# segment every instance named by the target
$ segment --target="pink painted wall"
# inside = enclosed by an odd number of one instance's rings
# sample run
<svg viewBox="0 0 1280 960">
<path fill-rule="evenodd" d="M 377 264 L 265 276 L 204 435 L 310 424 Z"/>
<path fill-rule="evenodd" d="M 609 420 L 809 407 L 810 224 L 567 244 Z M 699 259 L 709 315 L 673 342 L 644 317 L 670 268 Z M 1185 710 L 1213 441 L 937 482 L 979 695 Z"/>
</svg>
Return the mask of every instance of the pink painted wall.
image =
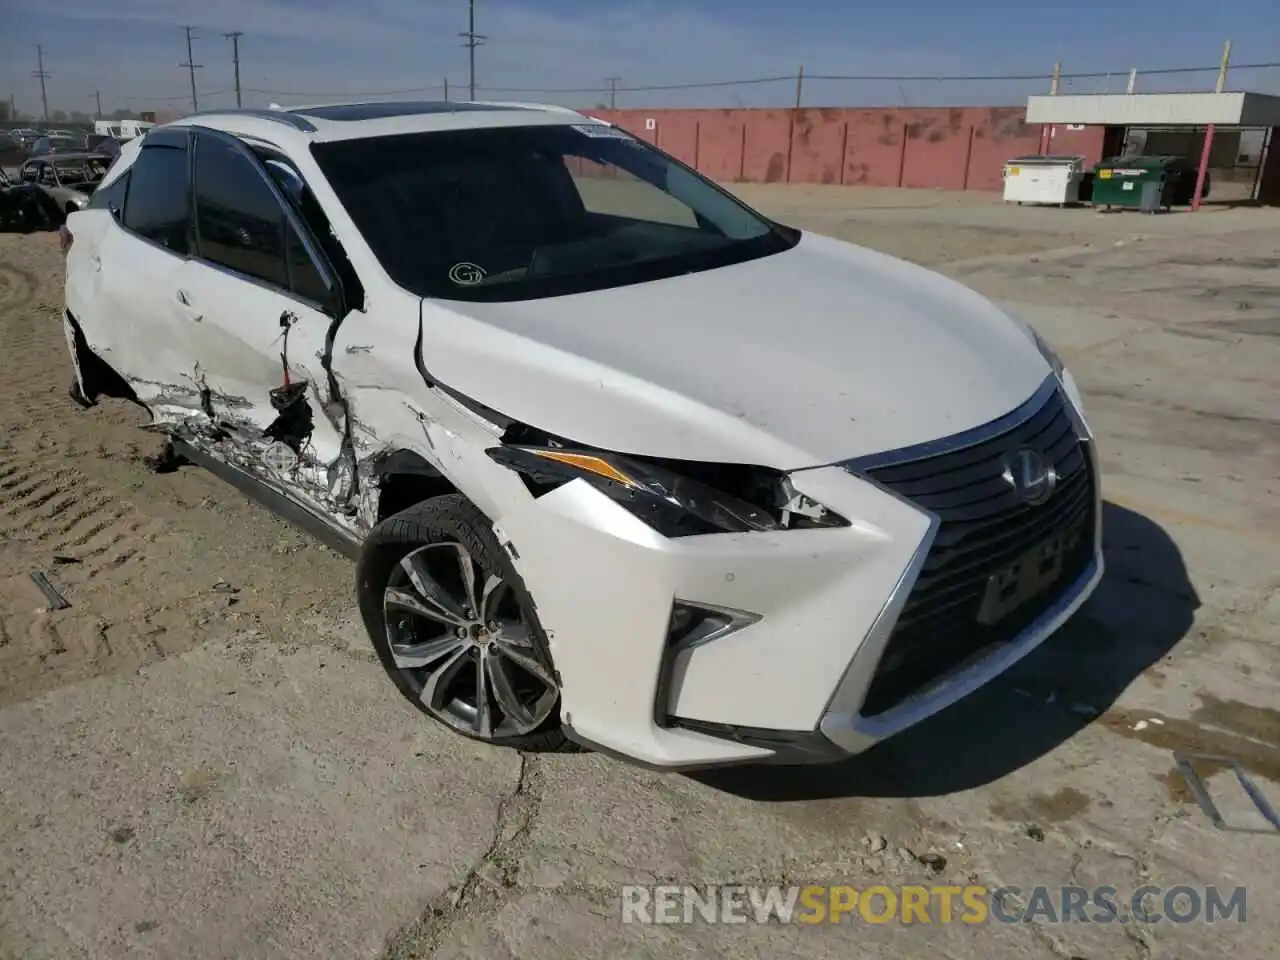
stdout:
<svg viewBox="0 0 1280 960">
<path fill-rule="evenodd" d="M 1078 131 L 1057 127 L 1050 138 L 1048 129 L 1025 124 L 1022 108 L 966 108 L 858 108 L 645 110 L 592 111 L 594 115 L 616 123 L 717 180 L 733 182 L 823 183 L 851 185 L 983 190 L 1001 190 L 1003 164 L 1013 156 L 1046 153 L 1082 153 L 1090 165 L 1102 158 L 1103 127 L 1093 127 Z"/>
</svg>

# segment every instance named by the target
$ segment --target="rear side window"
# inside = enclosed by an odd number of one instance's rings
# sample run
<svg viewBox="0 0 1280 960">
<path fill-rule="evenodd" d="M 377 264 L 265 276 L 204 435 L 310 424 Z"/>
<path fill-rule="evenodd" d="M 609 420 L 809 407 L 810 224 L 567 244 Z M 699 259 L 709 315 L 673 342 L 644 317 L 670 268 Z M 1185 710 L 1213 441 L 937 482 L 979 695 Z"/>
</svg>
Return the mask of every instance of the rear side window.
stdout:
<svg viewBox="0 0 1280 960">
<path fill-rule="evenodd" d="M 198 140 L 195 182 L 196 216 L 199 240 L 199 255 L 203 259 L 317 302 L 324 300 L 324 284 L 279 201 L 251 158 L 218 138 L 202 135 Z"/>
<path fill-rule="evenodd" d="M 126 171 L 109 185 L 94 192 L 88 205 L 89 209 L 106 209 L 118 217 L 125 207 L 131 171 Z"/>
<path fill-rule="evenodd" d="M 178 146 L 157 145 L 143 148 L 129 172 L 130 183 L 127 200 L 123 213 L 123 224 L 125 228 L 184 257 L 190 250 L 189 188 L 186 149 Z"/>
</svg>

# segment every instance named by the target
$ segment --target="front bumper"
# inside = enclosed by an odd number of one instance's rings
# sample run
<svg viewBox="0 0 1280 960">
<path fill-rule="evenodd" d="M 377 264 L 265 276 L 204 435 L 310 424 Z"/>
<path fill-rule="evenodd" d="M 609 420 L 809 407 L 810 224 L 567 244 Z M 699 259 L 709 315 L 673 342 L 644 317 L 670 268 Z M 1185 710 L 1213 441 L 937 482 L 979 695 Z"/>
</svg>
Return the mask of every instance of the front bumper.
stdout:
<svg viewBox="0 0 1280 960">
<path fill-rule="evenodd" d="M 1096 453 L 1071 383 L 1051 378 L 1022 408 L 977 431 L 873 460 L 792 473 L 795 488 L 853 521 L 851 527 L 665 539 L 587 483 L 577 480 L 535 500 L 533 509 L 503 518 L 498 528 L 538 605 L 562 685 L 562 718 L 571 737 L 588 746 L 648 766 L 685 769 L 737 763 L 830 761 L 861 751 L 959 700 L 1023 657 L 1061 626 L 1094 590 L 1102 575 Z M 953 511 L 928 509 L 884 480 L 898 463 L 952 455 L 1032 431 L 1052 401 L 1071 425 L 1054 448 L 1076 464 L 1087 487 L 1065 506 L 1089 528 L 1060 580 L 1009 620 L 1014 632 L 968 631 L 963 642 L 982 646 L 958 650 L 930 676 L 893 680 L 882 667 L 894 660 L 914 663 L 926 655 L 904 621 L 939 615 L 937 595 L 948 578 L 973 578 L 945 567 L 942 544 L 957 537 Z M 685 647 L 668 641 L 673 601 L 752 613 L 757 619 L 709 642 Z M 1042 537 L 1049 514 L 1032 524 L 1022 512 L 1024 536 Z M 1009 564 L 1002 553 L 991 563 Z"/>
</svg>

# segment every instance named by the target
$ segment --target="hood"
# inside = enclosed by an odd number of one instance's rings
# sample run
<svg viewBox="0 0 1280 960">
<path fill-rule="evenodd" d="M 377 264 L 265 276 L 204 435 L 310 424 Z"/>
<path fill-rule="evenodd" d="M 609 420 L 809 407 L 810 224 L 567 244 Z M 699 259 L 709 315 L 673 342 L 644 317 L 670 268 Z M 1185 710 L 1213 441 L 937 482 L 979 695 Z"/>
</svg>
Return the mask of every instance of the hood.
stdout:
<svg viewBox="0 0 1280 960">
<path fill-rule="evenodd" d="M 424 302 L 425 364 L 443 383 L 515 419 L 582 444 L 636 455 L 717 462 L 742 462 L 788 469 L 824 464 L 931 440 L 981 425 L 1010 411 L 1031 396 L 1052 370 L 1022 327 L 983 296 L 938 274 L 869 250 L 807 233 L 789 251 L 740 264 L 653 282 L 541 300 L 487 303 Z"/>
</svg>

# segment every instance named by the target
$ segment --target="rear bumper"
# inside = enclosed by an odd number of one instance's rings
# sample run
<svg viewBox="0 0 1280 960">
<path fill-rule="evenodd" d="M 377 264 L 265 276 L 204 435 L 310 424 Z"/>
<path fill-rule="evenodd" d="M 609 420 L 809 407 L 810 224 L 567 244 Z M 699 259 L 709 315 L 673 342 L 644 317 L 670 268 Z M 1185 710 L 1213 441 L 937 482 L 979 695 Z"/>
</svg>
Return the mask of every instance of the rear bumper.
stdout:
<svg viewBox="0 0 1280 960">
<path fill-rule="evenodd" d="M 563 485 L 496 525 L 537 603 L 561 679 L 563 719 L 569 736 L 586 746 L 642 765 L 664 769 L 689 769 L 733 764 L 828 762 L 858 753 L 943 709 L 984 684 L 1040 645 L 1082 605 L 1102 577 L 1096 455 L 1073 396 L 1069 406 L 1094 477 L 1088 555 L 1044 596 L 1029 623 L 1019 621 L 1016 633 L 977 649 L 875 715 L 864 715 L 864 702 L 906 605 L 926 569 L 943 521 L 939 515 L 842 465 L 793 473 L 795 488 L 853 521 L 849 528 L 716 535 L 667 540 L 583 480 Z M 745 613 L 742 624 L 708 642 L 687 647 L 668 639 L 674 601 Z M 1043 390 L 1010 418 L 1029 417 L 1048 394 Z"/>
</svg>

